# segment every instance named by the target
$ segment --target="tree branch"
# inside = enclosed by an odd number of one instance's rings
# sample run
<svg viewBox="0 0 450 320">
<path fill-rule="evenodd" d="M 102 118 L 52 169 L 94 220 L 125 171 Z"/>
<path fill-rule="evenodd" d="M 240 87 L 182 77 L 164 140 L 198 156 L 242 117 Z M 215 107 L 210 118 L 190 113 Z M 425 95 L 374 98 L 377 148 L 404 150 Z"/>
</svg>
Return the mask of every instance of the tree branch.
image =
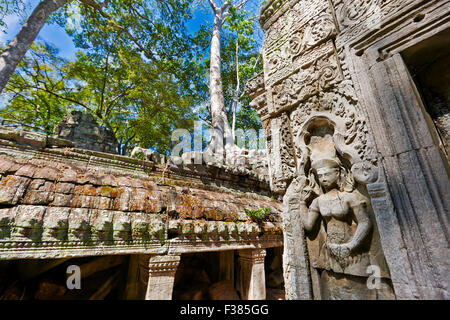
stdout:
<svg viewBox="0 0 450 320">
<path fill-rule="evenodd" d="M 109 23 L 118 29 L 126 33 L 130 39 L 134 42 L 139 49 L 144 52 L 144 53 L 148 59 L 155 60 L 154 55 L 152 52 L 150 52 L 144 48 L 134 36 L 124 27 L 123 27 L 113 20 L 113 18 L 102 10 L 102 9 L 105 5 L 104 6 L 105 2 L 107 7 L 107 0 L 100 4 L 96 2 L 93 0 L 80 0 L 82 3 L 95 9 L 102 16 L 107 19 Z"/>
<path fill-rule="evenodd" d="M 98 113 L 99 113 L 100 116 L 103 112 L 103 109 L 105 97 L 105 93 L 107 81 L 107 78 L 109 70 L 109 61 L 110 49 L 108 45 L 108 52 L 107 52 L 105 68 L 104 75 L 103 83 L 101 93 L 100 109 Z"/>
<path fill-rule="evenodd" d="M 30 87 L 32 88 L 43 91 L 55 96 L 55 97 L 71 102 L 81 106 L 92 112 L 92 109 L 84 104 L 80 102 L 67 97 L 62 96 L 54 92 L 53 92 L 46 87 L 45 82 L 44 85 L 45 88 L 34 86 Z"/>
<path fill-rule="evenodd" d="M 122 92 L 111 99 L 105 108 L 104 116 L 107 117 L 111 108 L 116 102 L 119 99 L 126 95 L 133 87 L 134 86 L 130 85 L 122 91 Z"/>
<path fill-rule="evenodd" d="M 214 0 L 209 0 L 209 2 L 214 12 L 217 12 L 219 9 L 215 3 Z"/>
<path fill-rule="evenodd" d="M 242 7 L 248 2 L 248 0 L 244 0 L 242 1 L 237 5 L 234 6 L 235 8 L 239 10 L 243 8 Z"/>
<path fill-rule="evenodd" d="M 26 127 L 39 131 L 45 131 L 43 127 L 38 127 L 27 124 L 21 121 L 14 120 L 10 119 L 2 119 L 1 124 L 1 125 L 5 125 L 4 123 L 5 121 L 8 122 L 16 123 L 22 126 Z"/>
<path fill-rule="evenodd" d="M 224 14 L 228 7 L 229 7 L 231 3 L 232 2 L 227 0 L 222 6 L 220 9 L 220 11 L 223 15 Z"/>
<path fill-rule="evenodd" d="M 212 126 L 212 122 L 205 118 L 200 115 L 199 114 L 199 118 L 203 121 L 207 123 L 208 125 Z"/>
</svg>

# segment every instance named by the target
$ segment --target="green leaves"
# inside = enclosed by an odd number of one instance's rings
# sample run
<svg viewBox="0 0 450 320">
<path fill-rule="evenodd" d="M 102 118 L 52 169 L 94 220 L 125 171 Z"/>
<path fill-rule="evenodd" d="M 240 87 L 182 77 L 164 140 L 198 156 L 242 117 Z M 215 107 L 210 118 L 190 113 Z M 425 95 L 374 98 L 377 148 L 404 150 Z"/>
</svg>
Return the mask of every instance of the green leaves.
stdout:
<svg viewBox="0 0 450 320">
<path fill-rule="evenodd" d="M 269 208 L 259 208 L 261 209 L 252 210 L 244 209 L 244 211 L 252 220 L 261 221 L 266 220 L 269 216 L 271 212 L 271 209 Z"/>
<path fill-rule="evenodd" d="M 19 65 L 7 84 L 5 91 L 7 98 L 7 104 L 4 108 L 0 109 L 0 118 L 9 120 L 8 123 L 14 123 L 26 128 L 48 133 L 52 133 L 54 125 L 58 123 L 62 118 L 70 104 L 70 101 L 60 99 L 58 96 L 64 86 L 63 76 L 62 76 L 64 60 L 56 56 L 57 50 L 53 47 L 47 44 L 34 44 L 27 55 Z"/>
<path fill-rule="evenodd" d="M 29 9 L 30 5 L 29 3 L 26 3 L 20 0 L 0 0 L 0 27 L 4 28 L 8 26 L 6 25 L 5 21 L 7 16 L 12 15 L 21 15 L 27 9 Z"/>
</svg>

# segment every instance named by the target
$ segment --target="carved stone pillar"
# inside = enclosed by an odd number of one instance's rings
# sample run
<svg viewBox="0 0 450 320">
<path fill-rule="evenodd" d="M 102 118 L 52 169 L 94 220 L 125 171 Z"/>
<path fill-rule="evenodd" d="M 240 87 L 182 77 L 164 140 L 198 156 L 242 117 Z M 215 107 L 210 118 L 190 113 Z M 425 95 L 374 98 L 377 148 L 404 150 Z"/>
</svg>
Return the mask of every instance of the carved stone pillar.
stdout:
<svg viewBox="0 0 450 320">
<path fill-rule="evenodd" d="M 148 261 L 148 281 L 145 300 L 172 300 L 172 295 L 174 282 L 176 271 L 180 261 L 180 256 L 168 255 L 160 256 L 151 256 Z"/>
<path fill-rule="evenodd" d="M 266 254 L 266 249 L 247 249 L 245 250 L 239 250 L 239 268 L 237 288 L 243 300 L 266 300 L 266 290 L 265 275 L 264 262 Z"/>
</svg>

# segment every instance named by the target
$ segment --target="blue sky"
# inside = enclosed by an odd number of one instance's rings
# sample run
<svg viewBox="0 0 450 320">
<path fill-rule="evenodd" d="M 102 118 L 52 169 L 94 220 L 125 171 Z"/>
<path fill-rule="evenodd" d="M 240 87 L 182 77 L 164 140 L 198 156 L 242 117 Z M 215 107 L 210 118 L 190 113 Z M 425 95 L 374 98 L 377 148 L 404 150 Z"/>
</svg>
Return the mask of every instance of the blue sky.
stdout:
<svg viewBox="0 0 450 320">
<path fill-rule="evenodd" d="M 76 49 L 71 39 L 63 29 L 56 25 L 46 24 L 39 33 L 37 39 L 53 43 L 60 49 L 61 56 L 70 59 L 74 59 L 75 55 Z M 23 23 L 22 18 L 18 15 L 10 15 L 5 17 L 6 29 L 0 32 L 0 45 L 4 45 L 13 39 L 20 29 Z M 29 1 L 26 1 L 29 7 L 21 14 L 24 16 L 28 16 L 39 2 L 38 0 L 33 0 Z"/>
</svg>

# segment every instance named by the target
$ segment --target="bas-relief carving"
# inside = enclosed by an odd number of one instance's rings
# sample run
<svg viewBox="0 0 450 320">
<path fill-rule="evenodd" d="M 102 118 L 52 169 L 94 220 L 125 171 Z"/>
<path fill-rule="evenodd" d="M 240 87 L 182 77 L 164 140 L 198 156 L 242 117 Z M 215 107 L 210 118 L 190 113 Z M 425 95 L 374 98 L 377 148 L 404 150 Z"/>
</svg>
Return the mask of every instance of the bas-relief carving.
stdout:
<svg viewBox="0 0 450 320">
<path fill-rule="evenodd" d="M 287 17 L 285 22 L 289 25 L 289 33 L 285 32 L 285 28 L 281 29 L 283 32 L 279 33 L 277 28 L 270 29 L 267 39 L 268 44 L 265 47 L 264 53 L 267 64 L 265 68 L 266 85 L 270 86 L 291 74 L 297 68 L 303 66 L 309 62 L 302 59 L 303 53 L 321 44 L 329 39 L 336 34 L 336 31 L 333 17 L 326 9 L 320 15 L 310 20 L 306 24 L 300 25 L 296 24 L 294 19 L 292 22 Z M 317 54 L 323 54 L 323 45 L 320 50 L 311 52 L 312 57 L 317 58 Z M 329 49 L 329 45 L 325 50 Z"/>
<path fill-rule="evenodd" d="M 294 156 L 294 150 L 290 130 L 289 118 L 285 112 L 279 118 L 273 119 L 272 118 L 270 132 L 271 138 L 269 147 L 271 148 L 270 163 L 272 179 L 272 190 L 275 192 L 281 192 L 285 190 L 290 180 L 292 180 L 295 174 L 296 168 Z"/>
<path fill-rule="evenodd" d="M 264 49 L 266 53 L 270 53 L 291 37 L 294 33 L 304 30 L 308 32 L 302 33 L 308 37 L 300 40 L 304 41 L 309 40 L 311 44 L 313 39 L 318 40 L 318 37 L 322 37 L 323 31 L 322 29 L 327 29 L 331 26 L 329 19 L 333 17 L 328 9 L 327 1 L 319 0 L 314 0 L 312 1 L 300 1 L 289 11 L 285 14 L 280 16 L 270 27 L 266 32 L 266 37 L 264 45 Z M 334 30 L 334 21 L 332 24 Z"/>
<path fill-rule="evenodd" d="M 246 82 L 245 87 L 245 91 L 249 96 L 253 98 L 264 92 L 265 88 L 264 78 L 264 74 L 265 73 L 261 72 Z"/>
<path fill-rule="evenodd" d="M 339 22 L 340 29 L 344 29 L 349 26 L 361 22 L 362 18 L 368 19 L 366 18 L 373 14 L 377 14 L 377 10 L 379 10 L 380 6 L 384 1 L 372 0 L 334 0 L 333 2 L 338 22 Z"/>
<path fill-rule="evenodd" d="M 252 101 L 250 104 L 251 107 L 255 108 L 258 112 L 259 117 L 263 120 L 268 115 L 269 111 L 267 107 L 267 105 L 266 94 L 264 93 L 254 99 Z"/>
<path fill-rule="evenodd" d="M 332 4 L 334 9 L 335 15 L 338 22 L 341 33 L 336 42 L 338 47 L 351 40 L 355 40 L 361 35 L 369 31 L 380 29 L 384 21 L 396 14 L 399 14 L 402 9 L 414 2 L 421 2 L 417 0 L 392 0 L 388 1 L 382 0 L 332 0 Z"/>
<path fill-rule="evenodd" d="M 325 12 L 317 17 L 309 21 L 305 26 L 303 25 L 292 29 L 293 31 L 289 41 L 290 52 L 293 59 L 307 50 L 315 46 L 328 39 L 336 34 L 335 24 L 332 16 L 329 12 Z"/>
<path fill-rule="evenodd" d="M 332 87 L 342 80 L 342 75 L 339 68 L 337 58 L 333 51 L 328 51 L 325 55 L 307 65 L 302 66 L 298 71 L 291 76 L 280 83 L 274 86 L 273 95 L 274 107 L 274 111 L 284 110 L 292 107 L 308 98 Z"/>
<path fill-rule="evenodd" d="M 331 70 L 327 75 L 338 75 L 326 77 L 326 81 L 321 81 L 320 73 L 311 83 L 315 91 L 308 97 L 297 95 L 297 106 L 290 112 L 291 130 L 293 135 L 297 164 L 297 173 L 285 196 L 300 198 L 300 206 L 298 214 L 303 215 L 306 229 L 314 233 L 309 233 L 308 248 L 310 263 L 318 272 L 331 271 L 332 275 L 321 277 L 320 281 L 332 281 L 320 284 L 324 289 L 333 291 L 333 298 L 352 298 L 343 290 L 339 296 L 339 287 L 333 287 L 332 282 L 337 274 L 349 284 L 355 280 L 354 276 L 368 278 L 367 268 L 370 264 L 379 266 L 382 272 L 382 277 L 389 278 L 389 272 L 384 259 L 369 197 L 365 185 L 376 181 L 378 177 L 377 161 L 365 120 L 361 118 L 357 110 L 357 99 L 351 81 L 343 79 L 334 51 L 328 58 L 333 57 L 332 62 L 324 63 L 324 70 Z M 389 285 L 385 285 L 383 291 L 377 294 L 359 290 L 360 298 L 381 296 L 385 298 L 392 298 L 393 294 Z M 321 180 L 325 176 L 329 176 L 333 187 L 324 185 L 330 181 Z M 309 189 L 307 196 L 303 194 Z"/>
<path fill-rule="evenodd" d="M 277 13 L 283 5 L 287 2 L 289 2 L 289 0 L 274 0 L 270 2 L 263 8 L 263 9 L 261 13 L 260 20 L 261 25 L 263 25 Z"/>
<path fill-rule="evenodd" d="M 355 44 L 362 48 L 375 39 L 382 39 L 391 29 L 386 32 L 385 28 L 414 6 L 427 2 L 422 0 L 332 0 L 328 1 L 310 1 L 308 9 L 305 1 L 292 1 L 288 11 L 280 10 L 274 15 L 266 19 L 265 71 L 266 93 L 269 115 L 267 122 L 273 125 L 272 131 L 276 131 L 285 121 L 279 122 L 285 115 L 289 116 L 291 133 L 295 154 L 287 153 L 282 157 L 277 144 L 270 144 L 271 156 L 279 157 L 279 163 L 295 162 L 297 170 L 272 176 L 272 183 L 280 188 L 286 187 L 284 216 L 285 230 L 285 260 L 286 287 L 291 298 L 310 298 L 313 294 L 307 291 L 311 283 L 316 298 L 394 298 L 389 272 L 381 246 L 374 211 L 381 229 L 387 257 L 391 256 L 389 260 L 397 297 L 416 296 L 410 293 L 405 295 L 401 290 L 411 289 L 404 278 L 405 271 L 398 271 L 392 263 L 392 254 L 383 221 L 391 210 L 389 190 L 384 179 L 384 170 L 379 171 L 374 143 L 365 120 L 369 109 L 362 108 L 358 101 L 347 64 L 353 57 L 346 57 Z M 315 42 L 308 28 L 326 11 L 322 9 L 315 11 L 321 4 L 330 3 L 337 26 L 330 30 L 324 22 L 317 24 L 322 34 Z M 367 292 L 367 265 L 378 265 L 381 269 L 385 289 Z M 298 230 L 300 212 L 307 227 L 310 215 L 314 217 L 315 227 L 307 233 L 308 237 L 303 245 L 297 239 L 303 239 L 304 230 Z M 325 175 L 329 175 L 335 187 L 334 191 L 324 185 L 329 181 L 322 181 Z M 314 144 L 321 140 L 327 151 L 315 152 Z M 271 62 L 278 62 L 282 59 L 281 67 L 268 63 L 271 56 L 276 58 Z M 328 67 L 322 79 L 320 67 Z M 396 228 L 394 218 L 387 229 Z M 310 189 L 309 198 L 301 193 Z M 355 211 L 362 214 L 362 220 L 355 216 Z M 317 153 L 326 161 L 317 161 Z M 303 254 L 303 248 L 307 248 L 308 254 Z M 302 71 L 308 71 L 301 77 Z"/>
<path fill-rule="evenodd" d="M 369 135 L 366 121 L 360 117 L 357 108 L 357 100 L 351 81 L 345 80 L 327 92 L 321 92 L 317 95 L 311 97 L 302 103 L 291 112 L 292 129 L 294 136 L 300 135 L 305 123 L 309 123 L 315 118 L 323 117 L 332 122 L 337 130 L 334 139 L 339 142 L 340 153 L 347 155 L 354 163 L 356 169 L 365 167 L 359 163 L 364 162 L 366 168 L 369 164 L 376 165 L 376 158 L 373 144 Z M 296 153 L 300 166 L 306 162 L 305 155 L 307 153 L 302 145 L 296 145 Z M 362 174 L 360 169 L 357 174 Z"/>
<path fill-rule="evenodd" d="M 265 69 L 266 84 L 269 86 L 290 74 L 293 70 L 291 59 L 289 52 L 289 46 L 288 42 L 283 42 L 279 47 L 269 54 L 265 54 L 265 59 L 267 62 Z"/>
<path fill-rule="evenodd" d="M 299 194 L 301 207 L 300 217 L 306 231 L 312 232 L 318 221 L 322 220 L 322 232 L 319 237 L 318 256 L 314 257 L 318 260 L 312 264 L 320 268 L 335 271 L 333 272 L 365 276 L 367 268 L 370 264 L 367 245 L 373 226 L 368 213 L 368 199 L 356 190 L 353 178 L 336 155 L 336 150 L 330 134 L 312 136 L 308 148 L 310 152 L 310 168 L 308 177 L 301 172 L 298 178 L 300 190 Z"/>
<path fill-rule="evenodd" d="M 380 268 L 382 278 L 389 279 L 390 275 L 381 249 L 379 237 L 369 197 L 365 185 L 378 179 L 375 159 L 369 162 L 370 156 L 359 155 L 358 151 L 351 151 L 356 145 L 356 139 L 349 143 L 343 137 L 344 124 L 330 112 L 323 112 L 314 114 L 300 126 L 300 131 L 294 140 L 296 151 L 300 148 L 297 175 L 289 187 L 285 197 L 296 198 L 299 204 L 298 209 L 288 213 L 292 215 L 299 215 L 301 223 L 308 237 L 307 246 L 311 267 L 321 274 L 325 271 L 344 279 L 351 286 L 354 276 L 366 279 L 369 275 L 368 266 L 375 265 Z M 359 294 L 361 298 L 367 298 L 370 293 L 363 290 L 357 294 L 353 292 L 351 298 L 346 290 L 334 287 L 327 282 L 319 285 L 333 291 L 333 298 L 340 299 L 353 298 Z M 372 296 L 381 296 L 385 298 L 393 298 L 393 293 L 388 284 L 383 289 Z M 322 277 L 320 281 L 325 281 L 334 277 Z"/>
</svg>

